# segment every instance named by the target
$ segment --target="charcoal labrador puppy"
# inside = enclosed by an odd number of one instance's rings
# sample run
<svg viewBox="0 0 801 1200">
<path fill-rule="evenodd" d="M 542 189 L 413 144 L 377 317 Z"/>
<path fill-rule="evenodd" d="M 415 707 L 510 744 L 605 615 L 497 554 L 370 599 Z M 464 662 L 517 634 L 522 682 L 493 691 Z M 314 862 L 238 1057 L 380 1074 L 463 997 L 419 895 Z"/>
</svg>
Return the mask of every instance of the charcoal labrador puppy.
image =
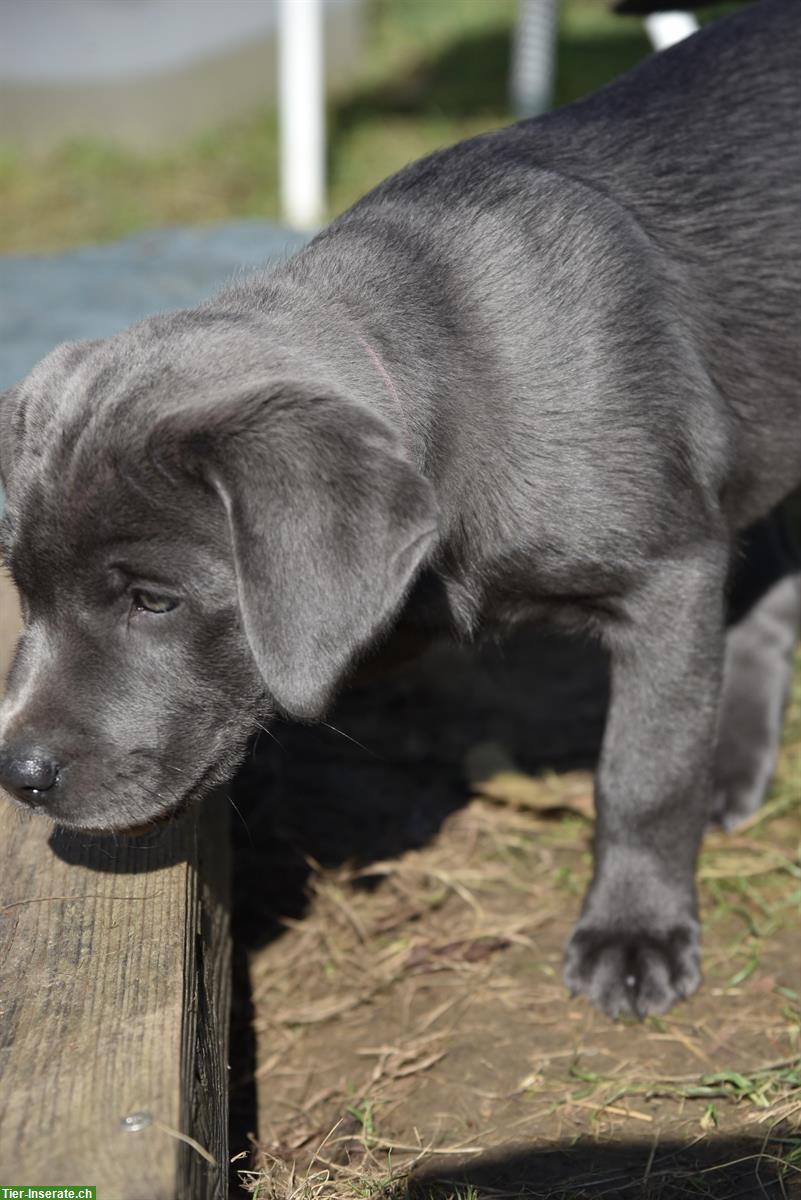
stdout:
<svg viewBox="0 0 801 1200">
<path fill-rule="evenodd" d="M 73 829 L 120 830 L 170 815 L 234 771 L 250 734 L 275 711 L 311 720 L 366 653 L 397 638 L 474 637 L 538 618 L 601 637 L 612 655 L 612 695 L 597 784 L 595 873 L 566 956 L 566 983 L 609 1013 L 660 1013 L 699 985 L 699 935 L 693 874 L 701 835 L 712 817 L 733 824 L 758 806 L 773 768 L 801 599 L 791 527 L 778 508 L 801 478 L 801 373 L 799 369 L 799 7 L 791 0 L 765 0 L 657 56 L 595 95 L 545 117 L 478 137 L 413 164 L 379 186 L 277 271 L 241 281 L 197 309 L 156 316 L 111 339 L 60 346 L 0 402 L 5 557 L 23 598 L 26 620 L 0 721 L 0 777 L 11 796 Z M 726 604 L 735 623 L 726 651 Z"/>
</svg>

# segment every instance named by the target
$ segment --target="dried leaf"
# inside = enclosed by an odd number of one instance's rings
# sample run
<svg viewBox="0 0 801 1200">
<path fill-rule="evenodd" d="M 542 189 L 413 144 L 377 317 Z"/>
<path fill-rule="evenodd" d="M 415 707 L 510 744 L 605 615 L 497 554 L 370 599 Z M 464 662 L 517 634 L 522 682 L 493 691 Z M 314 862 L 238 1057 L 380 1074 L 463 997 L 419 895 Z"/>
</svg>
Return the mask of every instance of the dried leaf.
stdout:
<svg viewBox="0 0 801 1200">
<path fill-rule="evenodd" d="M 501 937 L 482 937 L 451 942 L 440 946 L 421 944 L 414 947 L 407 958 L 406 964 L 407 970 L 420 971 L 447 969 L 448 962 L 476 963 L 498 951 L 507 948 L 512 944 L 510 939 Z"/>
</svg>

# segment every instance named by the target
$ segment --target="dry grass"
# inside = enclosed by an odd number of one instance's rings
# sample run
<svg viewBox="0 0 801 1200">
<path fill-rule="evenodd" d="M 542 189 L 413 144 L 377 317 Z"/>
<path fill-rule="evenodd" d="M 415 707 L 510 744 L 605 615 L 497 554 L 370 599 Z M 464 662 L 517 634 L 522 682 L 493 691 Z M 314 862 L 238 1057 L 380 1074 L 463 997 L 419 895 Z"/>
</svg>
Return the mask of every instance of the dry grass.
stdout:
<svg viewBox="0 0 801 1200">
<path fill-rule="evenodd" d="M 801 888 L 798 841 L 801 806 L 801 678 L 799 671 L 779 773 L 770 801 L 749 827 L 733 837 L 713 832 L 706 840 L 700 866 L 707 978 L 699 995 L 661 1019 L 612 1023 L 565 995 L 559 959 L 589 871 L 591 776 L 578 772 L 536 780 L 518 774 L 497 748 L 479 748 L 466 763 L 468 776 L 483 777 L 488 763 L 499 769 L 466 806 L 451 815 L 435 841 L 387 861 L 313 872 L 309 912 L 253 958 L 252 971 L 258 1040 L 259 1140 L 247 1182 L 259 1200 L 434 1199 L 503 1196 L 760 1196 L 788 1195 L 801 1176 L 801 967 L 798 950 L 798 913 Z M 536 1153 L 543 1158 L 526 1185 L 497 1183 L 450 1185 L 433 1179 L 469 1179 L 475 1163 Z M 619 1144 L 635 1148 L 642 1162 L 639 1192 L 621 1165 L 592 1167 L 592 1155 Z M 591 1148 L 577 1155 L 570 1185 L 542 1174 L 549 1155 L 570 1146 Z"/>
</svg>

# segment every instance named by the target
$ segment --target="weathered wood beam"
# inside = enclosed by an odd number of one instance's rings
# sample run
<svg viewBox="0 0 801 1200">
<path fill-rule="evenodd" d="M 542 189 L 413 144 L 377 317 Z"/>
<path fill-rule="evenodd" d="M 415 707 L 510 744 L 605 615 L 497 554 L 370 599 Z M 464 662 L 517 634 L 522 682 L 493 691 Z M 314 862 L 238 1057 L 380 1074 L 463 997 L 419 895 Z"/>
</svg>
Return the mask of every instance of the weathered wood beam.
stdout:
<svg viewBox="0 0 801 1200">
<path fill-rule="evenodd" d="M 216 1200 L 227 1195 L 227 1061 L 230 979 L 228 802 L 220 793 L 194 812 L 152 836 L 136 839 L 92 838 L 56 830 L 46 819 L 0 804 L 0 1183 L 96 1185 L 98 1200 Z M 15 604 L 7 581 L 0 579 L 0 652 L 7 659 Z"/>
</svg>

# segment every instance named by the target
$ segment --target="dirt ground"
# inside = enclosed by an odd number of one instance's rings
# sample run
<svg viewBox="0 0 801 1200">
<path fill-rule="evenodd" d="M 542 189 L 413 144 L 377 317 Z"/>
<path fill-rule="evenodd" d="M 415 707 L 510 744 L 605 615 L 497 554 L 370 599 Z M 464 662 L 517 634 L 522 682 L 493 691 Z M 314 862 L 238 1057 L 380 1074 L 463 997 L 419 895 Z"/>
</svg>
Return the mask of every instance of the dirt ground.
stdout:
<svg viewBox="0 0 801 1200">
<path fill-rule="evenodd" d="M 735 836 L 709 834 L 700 865 L 706 976 L 701 992 L 662 1019 L 614 1023 L 568 995 L 561 982 L 561 956 L 590 869 L 591 775 L 603 724 L 607 683 L 605 661 L 592 649 L 525 632 L 503 648 L 475 654 L 443 647 L 384 682 L 348 692 L 327 727 L 274 726 L 274 739 L 263 735 L 235 790 L 237 989 L 232 1070 L 233 1143 L 239 1182 L 261 1200 L 368 1197 L 477 1200 L 484 1197 L 594 1198 L 772 1197 L 801 1195 L 801 944 L 799 940 L 801 773 L 801 671 L 793 702 L 779 780 L 758 822 Z"/>
</svg>

